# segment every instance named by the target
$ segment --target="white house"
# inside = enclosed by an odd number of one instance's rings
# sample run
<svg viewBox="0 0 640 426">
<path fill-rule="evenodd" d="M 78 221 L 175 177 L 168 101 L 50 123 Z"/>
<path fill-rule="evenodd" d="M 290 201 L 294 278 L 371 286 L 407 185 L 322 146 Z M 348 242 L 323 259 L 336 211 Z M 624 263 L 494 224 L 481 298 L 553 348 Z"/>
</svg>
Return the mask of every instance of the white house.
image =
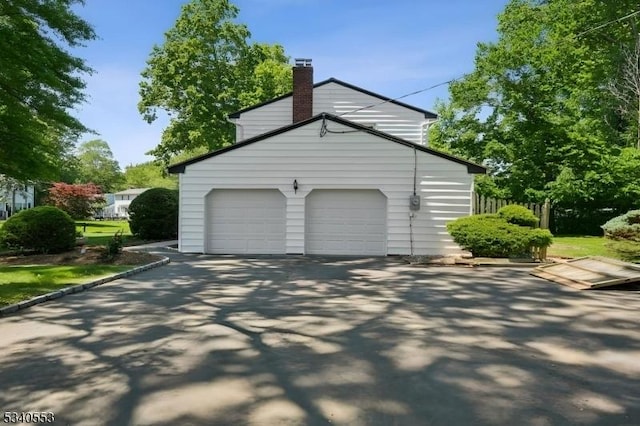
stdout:
<svg viewBox="0 0 640 426">
<path fill-rule="evenodd" d="M 35 204 L 35 187 L 32 185 L 19 185 L 9 188 L 0 188 L 0 220 L 6 219 L 13 214 L 25 209 L 33 208 Z"/>
<path fill-rule="evenodd" d="M 470 214 L 474 173 L 486 173 L 483 167 L 426 147 L 425 136 L 428 127 L 436 118 L 435 114 L 387 98 L 334 79 L 313 85 L 313 69 L 309 60 L 297 60 L 293 70 L 294 86 L 293 93 L 231 115 L 237 126 L 237 144 L 174 165 L 168 170 L 179 174 L 180 201 L 179 220 L 179 250 L 183 252 L 241 254 L 407 255 L 447 254 L 460 251 L 446 231 L 446 222 Z"/>
<path fill-rule="evenodd" d="M 108 204 L 101 210 L 103 211 L 102 215 L 106 218 L 129 218 L 129 206 L 132 200 L 150 188 L 133 188 L 111 194 L 104 194 Z"/>
</svg>

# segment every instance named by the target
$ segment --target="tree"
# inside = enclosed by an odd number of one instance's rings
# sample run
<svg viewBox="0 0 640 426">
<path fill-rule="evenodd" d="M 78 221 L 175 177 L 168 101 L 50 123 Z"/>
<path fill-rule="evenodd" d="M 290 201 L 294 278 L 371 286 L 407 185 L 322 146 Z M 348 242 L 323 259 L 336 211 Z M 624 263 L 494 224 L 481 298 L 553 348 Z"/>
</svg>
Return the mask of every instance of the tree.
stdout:
<svg viewBox="0 0 640 426">
<path fill-rule="evenodd" d="M 498 19 L 498 41 L 494 43 L 479 43 L 476 55 L 475 70 L 450 86 L 451 102 L 437 107 L 441 117 L 437 130 L 431 133 L 433 147 L 445 147 L 451 152 L 484 162 L 491 170 L 496 186 L 484 185 L 489 190 L 498 189 L 510 198 L 522 201 L 539 201 L 550 196 L 556 206 L 590 211 L 603 208 L 626 209 L 639 201 L 636 195 L 640 183 L 633 180 L 634 174 L 617 173 L 628 168 L 623 164 L 635 164 L 636 158 L 626 151 L 630 144 L 629 134 L 636 134 L 638 123 L 620 114 L 618 101 L 607 88 L 612 80 L 618 78 L 624 50 L 634 45 L 637 35 L 632 28 L 640 17 L 637 12 L 637 2 L 626 0 L 607 2 L 595 0 L 511 0 Z"/>
<path fill-rule="evenodd" d="M 99 187 L 93 184 L 68 184 L 59 182 L 53 184 L 49 190 L 48 203 L 66 212 L 74 219 L 85 219 L 91 217 L 99 209 L 104 206 L 105 200 Z"/>
<path fill-rule="evenodd" d="M 609 88 L 614 97 L 618 102 L 618 110 L 620 114 L 630 122 L 634 123 L 636 127 L 635 142 L 637 150 L 640 150 L 640 35 L 634 22 L 632 24 L 633 32 L 637 35 L 632 46 L 624 47 L 621 52 L 621 63 L 618 77 L 609 83 Z"/>
<path fill-rule="evenodd" d="M 93 183 L 101 187 L 103 192 L 110 192 L 121 187 L 124 181 L 124 178 L 118 163 L 114 158 L 108 143 L 102 140 L 90 140 L 82 143 L 78 148 L 77 157 L 79 165 L 79 183 Z"/>
<path fill-rule="evenodd" d="M 95 33 L 89 24 L 72 12 L 71 5 L 82 4 L 82 0 L 3 0 L 0 5 L 0 173 L 19 179 L 51 179 L 56 177 L 61 156 L 72 149 L 72 141 L 88 129 L 70 114 L 69 110 L 85 99 L 82 75 L 92 71 L 83 60 L 70 54 L 64 47 L 76 47 L 87 41 L 95 38 Z"/>
<path fill-rule="evenodd" d="M 164 172 L 163 167 L 153 162 L 148 162 L 140 164 L 126 166 L 124 174 L 125 186 L 129 188 L 133 188 L 156 187 L 170 189 L 177 189 L 178 183 L 175 176 L 166 176 Z"/>
<path fill-rule="evenodd" d="M 173 27 L 165 35 L 163 46 L 154 46 L 142 75 L 139 109 L 145 120 L 151 123 L 156 120 L 159 109 L 170 116 L 170 123 L 164 131 L 161 143 L 149 153 L 168 164 L 171 156 L 203 146 L 210 150 L 230 144 L 234 141 L 234 126 L 227 121 L 227 115 L 244 107 L 273 98 L 291 90 L 291 70 L 281 45 L 248 44 L 250 33 L 245 25 L 234 22 L 239 9 L 227 0 L 192 0 L 183 6 L 181 14 Z"/>
</svg>

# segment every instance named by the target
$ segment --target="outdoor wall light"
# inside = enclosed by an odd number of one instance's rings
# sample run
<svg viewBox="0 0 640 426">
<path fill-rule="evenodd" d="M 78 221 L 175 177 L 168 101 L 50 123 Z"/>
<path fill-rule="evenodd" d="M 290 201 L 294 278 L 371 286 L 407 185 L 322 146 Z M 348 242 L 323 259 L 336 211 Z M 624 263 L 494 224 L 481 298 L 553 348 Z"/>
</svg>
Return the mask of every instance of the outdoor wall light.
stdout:
<svg viewBox="0 0 640 426">
<path fill-rule="evenodd" d="M 297 193 L 298 188 L 298 184 L 297 180 L 294 179 L 293 184 L 294 193 Z"/>
</svg>

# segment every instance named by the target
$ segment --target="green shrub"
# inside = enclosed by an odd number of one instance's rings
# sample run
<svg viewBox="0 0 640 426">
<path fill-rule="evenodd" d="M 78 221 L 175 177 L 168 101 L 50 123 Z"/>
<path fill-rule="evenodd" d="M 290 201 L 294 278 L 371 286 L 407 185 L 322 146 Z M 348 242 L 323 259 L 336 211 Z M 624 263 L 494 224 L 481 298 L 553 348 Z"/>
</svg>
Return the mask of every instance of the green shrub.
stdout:
<svg viewBox="0 0 640 426">
<path fill-rule="evenodd" d="M 640 242 L 633 241 L 627 240 L 609 240 L 603 245 L 607 248 L 616 252 L 617 256 L 621 259 L 628 262 L 640 263 Z"/>
<path fill-rule="evenodd" d="M 121 253 L 124 245 L 124 241 L 123 234 L 122 230 L 118 230 L 112 237 L 113 238 L 109 239 L 105 245 L 104 258 L 107 260 L 113 260 L 117 255 Z"/>
<path fill-rule="evenodd" d="M 601 226 L 605 233 L 605 237 L 616 240 L 627 240 L 640 242 L 640 210 L 633 210 L 621 215 L 613 218 Z"/>
<path fill-rule="evenodd" d="M 49 206 L 43 206 L 24 210 L 10 217 L 5 223 L 0 232 L 0 239 L 6 247 L 16 250 L 35 251 L 41 253 L 58 253 L 73 249 L 75 245 L 76 237 L 75 222 L 67 213 L 57 208 Z"/>
<path fill-rule="evenodd" d="M 497 215 L 475 215 L 461 218 L 447 224 L 447 228 L 454 241 L 464 249 L 470 251 L 474 257 L 501 257 L 530 256 L 532 247 L 545 248 L 552 243 L 552 235 L 548 230 L 538 229 L 512 224 Z"/>
<path fill-rule="evenodd" d="M 505 220 L 509 223 L 521 226 L 536 227 L 539 221 L 539 220 L 532 211 L 523 206 L 517 205 L 508 205 L 498 209 L 497 216 Z"/>
<path fill-rule="evenodd" d="M 177 238 L 178 224 L 178 195 L 177 191 L 161 188 L 154 188 L 146 191 L 136 197 L 131 203 L 129 207 L 129 223 L 132 234 L 142 239 L 154 240 L 169 239 Z"/>
</svg>

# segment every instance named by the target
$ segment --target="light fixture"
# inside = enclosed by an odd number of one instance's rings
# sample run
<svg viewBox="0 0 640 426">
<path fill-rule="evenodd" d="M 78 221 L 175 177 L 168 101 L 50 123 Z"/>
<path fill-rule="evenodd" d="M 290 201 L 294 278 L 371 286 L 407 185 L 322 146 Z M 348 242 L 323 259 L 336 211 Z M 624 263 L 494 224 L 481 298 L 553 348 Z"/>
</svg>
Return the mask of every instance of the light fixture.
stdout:
<svg viewBox="0 0 640 426">
<path fill-rule="evenodd" d="M 294 193 L 297 193 L 298 188 L 298 184 L 297 180 L 294 179 L 293 184 Z"/>
</svg>

